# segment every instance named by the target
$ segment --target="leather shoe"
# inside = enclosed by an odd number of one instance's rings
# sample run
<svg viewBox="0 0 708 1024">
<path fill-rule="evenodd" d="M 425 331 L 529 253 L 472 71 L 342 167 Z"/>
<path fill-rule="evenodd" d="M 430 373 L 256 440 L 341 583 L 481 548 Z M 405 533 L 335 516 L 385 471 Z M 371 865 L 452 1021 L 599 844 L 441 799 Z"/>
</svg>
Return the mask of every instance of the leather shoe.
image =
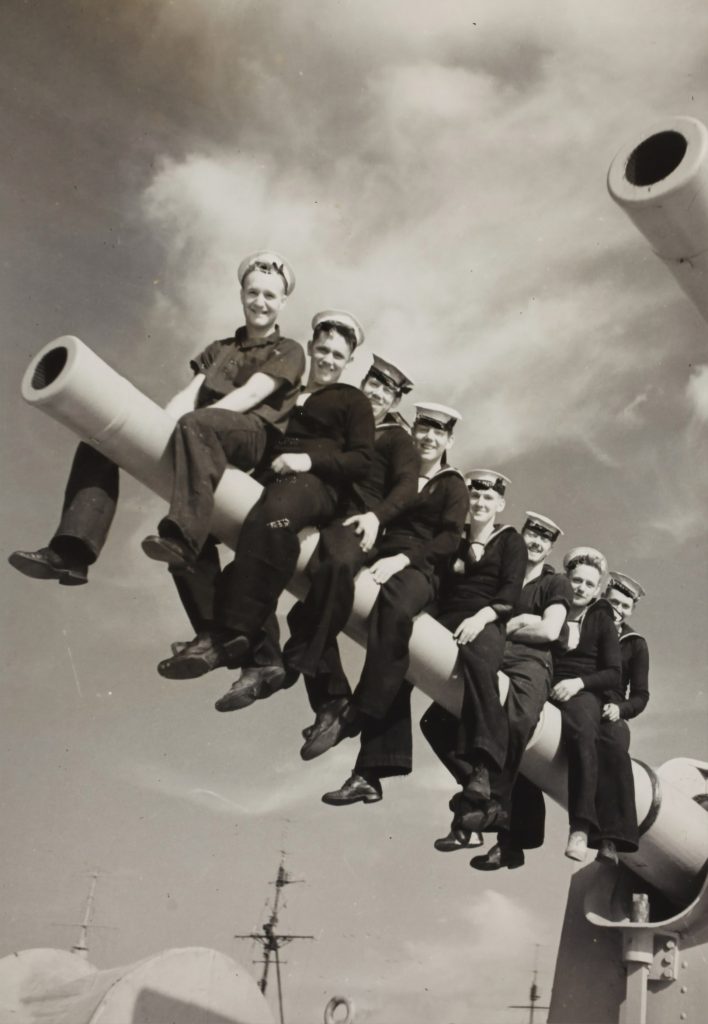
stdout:
<svg viewBox="0 0 708 1024">
<path fill-rule="evenodd" d="M 477 763 L 472 765 L 472 771 L 464 786 L 464 794 L 472 801 L 482 802 L 490 800 L 491 794 L 489 772 L 488 768 L 483 763 Z"/>
<path fill-rule="evenodd" d="M 250 648 L 249 638 L 242 634 L 219 633 L 196 638 L 179 653 L 160 662 L 157 667 L 158 673 L 168 679 L 186 679 L 198 677 L 220 667 L 237 668 L 244 662 Z"/>
<path fill-rule="evenodd" d="M 46 547 L 35 551 L 15 551 L 7 558 L 10 564 L 25 575 L 33 579 L 55 580 L 64 585 L 76 586 L 87 583 L 88 568 L 87 563 L 68 559 L 60 555 L 51 548 Z"/>
<path fill-rule="evenodd" d="M 515 869 L 525 864 L 525 856 L 523 851 L 514 847 L 502 846 L 497 842 L 490 849 L 487 854 L 473 857 L 470 862 L 470 866 L 480 871 L 493 871 L 505 867 L 509 869 Z"/>
<path fill-rule="evenodd" d="M 337 790 L 325 793 L 321 798 L 323 802 L 332 805 L 348 805 L 356 802 L 373 803 L 382 800 L 382 792 L 380 783 L 373 784 L 356 773 L 352 773 L 348 780 Z"/>
<path fill-rule="evenodd" d="M 355 713 L 352 717 L 344 717 L 346 712 L 352 708 L 345 700 L 342 707 L 337 713 L 322 720 L 319 726 L 316 724 L 312 732 L 301 748 L 300 755 L 303 760 L 311 760 L 321 755 L 344 739 L 356 736 L 361 730 L 361 723 Z"/>
<path fill-rule="evenodd" d="M 317 710 L 316 715 L 315 722 L 302 730 L 302 735 L 305 740 L 309 739 L 315 731 L 318 731 L 329 725 L 332 721 L 347 704 L 347 699 L 343 697 L 341 698 L 334 698 L 326 702 Z"/>
<path fill-rule="evenodd" d="M 215 702 L 216 711 L 225 712 L 245 708 L 258 700 L 268 698 L 279 690 L 289 688 L 291 675 L 282 665 L 270 665 L 266 666 L 250 666 L 244 669 L 239 679 L 234 682 L 228 692 Z"/>
<path fill-rule="evenodd" d="M 450 831 L 447 836 L 435 840 L 433 845 L 435 849 L 441 852 L 452 852 L 456 850 L 475 848 L 483 845 L 483 840 L 482 835 L 478 832 L 471 832 L 465 829 L 455 827 L 451 827 Z"/>
<path fill-rule="evenodd" d="M 585 860 L 588 851 L 587 842 L 587 833 L 581 830 L 570 831 L 568 840 L 565 851 L 565 856 L 573 860 L 581 862 Z"/>
<path fill-rule="evenodd" d="M 607 839 L 601 839 L 596 859 L 616 866 L 619 862 L 618 854 L 614 841 Z"/>
<path fill-rule="evenodd" d="M 150 535 L 142 541 L 141 546 L 145 554 L 152 559 L 166 563 L 171 570 L 183 570 L 191 568 L 195 560 L 193 552 L 182 542 L 175 538 L 162 537 L 158 535 Z"/>
<path fill-rule="evenodd" d="M 499 802 L 491 799 L 482 805 L 470 802 L 466 790 L 454 795 L 450 802 L 450 807 L 454 814 L 453 823 L 453 828 L 460 828 L 472 832 L 496 832 L 508 828 L 508 813 L 503 810 Z"/>
</svg>

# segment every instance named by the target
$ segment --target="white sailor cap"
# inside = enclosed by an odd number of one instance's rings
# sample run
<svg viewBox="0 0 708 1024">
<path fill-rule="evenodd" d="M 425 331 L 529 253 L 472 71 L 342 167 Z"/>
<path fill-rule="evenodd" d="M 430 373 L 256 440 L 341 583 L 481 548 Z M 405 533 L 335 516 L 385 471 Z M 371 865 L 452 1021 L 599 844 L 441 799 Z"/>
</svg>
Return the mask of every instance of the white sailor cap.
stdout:
<svg viewBox="0 0 708 1024">
<path fill-rule="evenodd" d="M 567 573 L 579 564 L 585 564 L 593 566 L 604 576 L 606 574 L 608 566 L 607 560 L 603 554 L 598 550 L 592 547 L 586 546 L 576 546 L 566 553 L 563 559 L 563 566 Z"/>
<path fill-rule="evenodd" d="M 550 518 L 532 511 L 525 511 L 526 518 L 522 529 L 528 529 L 554 542 L 563 534 L 562 529 Z"/>
<path fill-rule="evenodd" d="M 265 273 L 278 273 L 285 282 L 285 294 L 289 295 L 293 292 L 296 282 L 295 275 L 291 266 L 279 253 L 269 250 L 261 250 L 251 254 L 240 262 L 237 273 L 238 281 L 242 286 L 245 277 L 251 270 L 259 270 Z"/>
<path fill-rule="evenodd" d="M 635 602 L 645 595 L 645 590 L 638 582 L 626 574 L 614 571 L 610 571 L 606 589 L 615 589 L 629 597 Z"/>
<path fill-rule="evenodd" d="M 414 425 L 430 426 L 452 432 L 456 423 L 462 420 L 462 416 L 457 410 L 442 404 L 428 402 L 428 403 L 415 403 L 416 415 Z"/>
<path fill-rule="evenodd" d="M 485 469 L 474 469 L 464 474 L 466 483 L 469 490 L 493 490 L 503 496 L 505 493 L 507 486 L 511 483 L 510 479 L 503 474 L 495 470 Z"/>
<path fill-rule="evenodd" d="M 354 315 L 344 310 L 335 310 L 329 309 L 318 312 L 313 316 L 311 325 L 314 332 L 323 325 L 331 325 L 334 329 L 343 327 L 352 333 L 354 342 L 354 348 L 358 347 L 365 341 L 365 335 L 362 325 Z"/>
<path fill-rule="evenodd" d="M 414 386 L 412 382 L 398 367 L 375 354 L 373 356 L 373 362 L 364 379 L 372 377 L 378 380 L 395 391 L 399 395 L 406 394 L 410 392 Z"/>
</svg>

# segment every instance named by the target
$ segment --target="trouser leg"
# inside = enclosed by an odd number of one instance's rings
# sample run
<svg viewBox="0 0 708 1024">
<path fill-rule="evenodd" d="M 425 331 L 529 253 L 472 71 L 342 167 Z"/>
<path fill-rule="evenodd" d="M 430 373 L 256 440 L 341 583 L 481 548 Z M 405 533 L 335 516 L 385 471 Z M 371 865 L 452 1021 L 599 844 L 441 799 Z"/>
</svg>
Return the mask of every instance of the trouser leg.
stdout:
<svg viewBox="0 0 708 1024">
<path fill-rule="evenodd" d="M 214 537 L 209 536 L 190 572 L 173 572 L 174 582 L 184 609 L 196 634 L 206 632 L 212 627 L 214 619 L 214 599 L 216 582 L 221 570 L 217 544 Z"/>
<path fill-rule="evenodd" d="M 491 782 L 493 794 L 506 811 L 510 810 L 511 794 L 527 744 L 537 724 L 544 704 L 548 697 L 552 668 L 550 655 L 546 652 L 523 645 L 507 643 L 501 668 L 509 677 L 509 687 L 505 708 L 508 725 L 508 743 L 506 760 L 502 771 L 492 775 Z"/>
<path fill-rule="evenodd" d="M 589 846 L 597 847 L 601 839 L 612 840 L 619 851 L 630 852 L 636 850 L 638 845 L 638 831 L 633 773 L 629 754 L 630 732 L 625 720 L 614 722 L 603 721 L 600 726 L 598 740 L 598 783 L 596 803 L 599 828 L 591 833 Z"/>
<path fill-rule="evenodd" d="M 336 491 L 310 473 L 294 475 L 268 485 L 257 503 L 247 516 L 240 533 L 234 560 L 222 573 L 217 583 L 215 618 L 218 624 L 232 631 L 244 634 L 254 641 L 269 615 L 275 615 L 278 599 L 292 576 L 300 550 L 298 531 L 309 525 L 320 526 L 330 521 L 336 511 Z"/>
<path fill-rule="evenodd" d="M 543 792 L 522 774 L 518 774 L 511 791 L 509 829 L 499 833 L 500 843 L 519 849 L 534 849 L 543 845 L 545 832 L 545 820 L 546 812 Z"/>
<path fill-rule="evenodd" d="M 324 669 L 324 652 L 330 648 L 350 617 L 354 600 L 354 580 L 357 573 L 371 557 L 361 550 L 360 541 L 353 528 L 337 523 L 326 528 L 321 534 L 316 555 L 308 570 L 310 585 L 306 598 L 290 621 L 291 635 L 285 649 L 287 663 L 307 676 L 314 677 Z"/>
<path fill-rule="evenodd" d="M 420 726 L 424 736 L 437 756 L 460 785 L 464 783 L 469 773 L 469 766 L 465 763 L 461 763 L 455 754 L 459 722 L 455 716 L 436 703 L 432 703 L 421 719 Z"/>
<path fill-rule="evenodd" d="M 597 828 L 596 802 L 598 782 L 598 766 L 597 743 L 601 719 L 601 702 L 593 693 L 582 691 L 559 705 L 562 717 L 562 734 L 566 747 L 568 762 L 569 821 L 586 821 L 592 828 Z"/>
<path fill-rule="evenodd" d="M 461 647 L 459 655 L 464 687 L 462 709 L 455 753 L 458 758 L 472 765 L 482 758 L 489 762 L 491 767 L 501 771 L 506 760 L 508 735 L 508 724 L 505 711 L 500 702 L 497 673 L 502 661 L 504 645 L 504 627 L 496 622 L 487 625 L 475 640 Z"/>
<path fill-rule="evenodd" d="M 362 727 L 359 755 L 354 769 L 360 774 L 372 770 L 380 777 L 407 774 L 412 770 L 412 737 L 410 703 L 412 685 L 403 681 L 384 719 L 366 718 Z"/>
<path fill-rule="evenodd" d="M 409 644 L 414 617 L 428 605 L 434 596 L 434 587 L 430 577 L 413 566 L 409 566 L 392 576 L 382 587 L 368 621 L 368 640 L 365 660 L 360 680 L 351 702 L 358 710 L 371 717 L 381 719 L 385 717 L 405 679 L 409 664 Z"/>
<path fill-rule="evenodd" d="M 60 522 L 49 546 L 61 555 L 70 549 L 85 558 L 89 564 L 94 562 L 101 552 L 114 517 L 119 493 L 119 471 L 117 465 L 96 449 L 82 442 L 77 448 L 66 487 Z"/>
<path fill-rule="evenodd" d="M 226 467 L 232 465 L 244 471 L 252 470 L 262 458 L 267 442 L 267 428 L 257 415 L 250 413 L 237 413 L 222 409 L 204 408 L 188 413 L 177 422 L 170 443 L 174 472 L 172 496 L 168 513 L 158 526 L 162 536 L 176 536 L 187 544 L 195 555 L 201 550 L 209 533 L 214 504 L 214 493 Z"/>
</svg>

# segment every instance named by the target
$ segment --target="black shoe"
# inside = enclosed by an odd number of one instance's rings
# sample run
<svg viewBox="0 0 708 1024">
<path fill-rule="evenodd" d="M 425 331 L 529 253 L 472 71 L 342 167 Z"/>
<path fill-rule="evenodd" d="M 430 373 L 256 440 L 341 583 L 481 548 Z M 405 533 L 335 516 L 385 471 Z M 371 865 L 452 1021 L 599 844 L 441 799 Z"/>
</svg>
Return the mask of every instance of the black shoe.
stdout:
<svg viewBox="0 0 708 1024">
<path fill-rule="evenodd" d="M 524 865 L 525 861 L 524 851 L 513 847 L 503 846 L 497 843 L 486 854 L 473 857 L 470 862 L 470 866 L 480 871 L 493 871 L 503 868 L 514 869 Z"/>
<path fill-rule="evenodd" d="M 215 702 L 215 707 L 219 712 L 226 712 L 244 708 L 259 700 L 268 698 L 276 692 L 289 687 L 291 675 L 282 665 L 270 665 L 268 666 L 250 666 L 244 669 L 239 679 L 234 682 L 228 692 Z"/>
<path fill-rule="evenodd" d="M 186 570 L 192 568 L 196 558 L 186 544 L 175 538 L 168 538 L 155 535 L 150 535 L 143 540 L 141 546 L 145 554 L 152 559 L 166 563 L 172 571 Z"/>
<path fill-rule="evenodd" d="M 434 848 L 441 852 L 452 852 L 458 850 L 476 848 L 483 845 L 483 839 L 481 833 L 477 832 L 471 832 L 465 829 L 452 827 L 447 836 L 434 840 Z"/>
<path fill-rule="evenodd" d="M 344 699 L 343 705 L 337 713 L 322 720 L 319 726 L 316 724 L 312 732 L 300 750 L 301 757 L 305 760 L 310 760 L 321 755 L 344 739 L 353 737 L 359 734 L 361 730 L 361 722 L 358 715 Z"/>
<path fill-rule="evenodd" d="M 472 768 L 471 774 L 464 785 L 464 792 L 470 801 L 482 802 L 490 800 L 491 796 L 489 770 L 485 764 L 480 763 L 476 763 L 471 766 Z"/>
<path fill-rule="evenodd" d="M 352 773 L 348 780 L 337 790 L 325 793 L 321 798 L 324 803 L 338 806 L 352 804 L 356 802 L 373 803 L 382 800 L 382 790 L 378 779 L 374 785 L 356 773 Z"/>
<path fill-rule="evenodd" d="M 57 580 L 61 585 L 75 586 L 87 583 L 88 567 L 87 563 L 69 559 L 60 555 L 51 548 L 47 547 L 34 551 L 15 551 L 8 558 L 9 563 L 19 571 L 30 578 L 48 580 Z"/>
<path fill-rule="evenodd" d="M 306 741 L 315 731 L 319 731 L 325 727 L 330 725 L 333 720 L 347 704 L 347 697 L 329 699 L 317 711 L 314 723 L 302 729 L 301 734 Z"/>
<path fill-rule="evenodd" d="M 160 662 L 157 667 L 158 673 L 168 679 L 186 679 L 198 677 L 220 667 L 239 668 L 248 654 L 250 646 L 248 638 L 242 634 L 229 634 L 223 632 L 197 638 L 179 653 Z"/>
<path fill-rule="evenodd" d="M 454 795 L 450 802 L 450 807 L 454 814 L 453 828 L 462 829 L 472 832 L 498 832 L 508 828 L 508 813 L 503 810 L 499 802 L 491 799 L 484 804 L 469 801 L 466 790 Z"/>
</svg>

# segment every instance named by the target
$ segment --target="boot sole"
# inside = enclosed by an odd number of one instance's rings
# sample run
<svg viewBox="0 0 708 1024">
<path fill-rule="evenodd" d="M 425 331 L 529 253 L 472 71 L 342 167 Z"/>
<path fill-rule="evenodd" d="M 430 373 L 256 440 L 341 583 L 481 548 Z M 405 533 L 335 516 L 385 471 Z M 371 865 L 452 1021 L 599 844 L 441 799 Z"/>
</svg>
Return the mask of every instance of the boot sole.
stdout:
<svg viewBox="0 0 708 1024">
<path fill-rule="evenodd" d="M 54 568 L 45 563 L 26 558 L 13 552 L 8 558 L 9 564 L 24 575 L 30 578 L 42 580 L 57 581 L 60 585 L 71 586 L 77 586 L 89 582 L 85 575 L 79 574 L 75 570 Z"/>
</svg>

